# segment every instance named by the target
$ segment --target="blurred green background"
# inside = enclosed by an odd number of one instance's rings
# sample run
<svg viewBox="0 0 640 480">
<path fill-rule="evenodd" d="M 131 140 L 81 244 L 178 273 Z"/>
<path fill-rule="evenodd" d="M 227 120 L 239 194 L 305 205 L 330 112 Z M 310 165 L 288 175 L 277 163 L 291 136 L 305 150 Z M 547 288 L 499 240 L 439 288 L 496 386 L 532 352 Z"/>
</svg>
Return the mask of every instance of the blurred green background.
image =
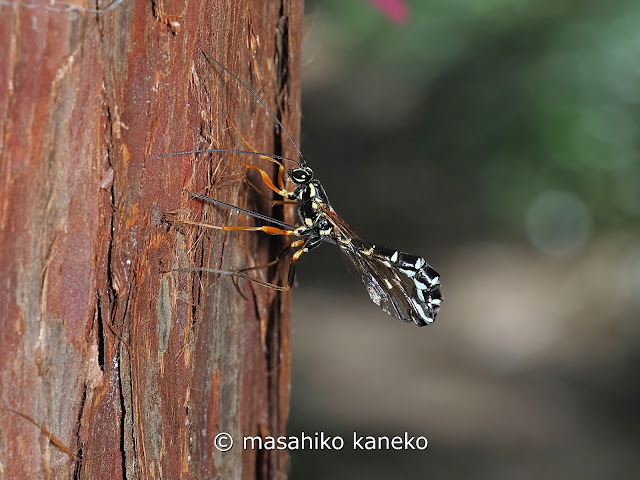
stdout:
<svg viewBox="0 0 640 480">
<path fill-rule="evenodd" d="M 373 242 L 424 256 L 441 274 L 444 302 L 436 323 L 423 329 L 400 323 L 375 307 L 336 249 L 327 244 L 300 261 L 294 298 L 294 375 L 290 434 L 321 432 L 346 438 L 342 452 L 312 451 L 292 452 L 292 478 L 462 478 L 628 478 L 639 469 L 640 417 L 637 412 L 640 388 L 635 372 L 640 360 L 640 88 L 640 1 L 423 0 L 410 2 L 409 22 L 395 26 L 365 1 L 307 1 L 302 150 L 337 210 L 359 234 Z M 425 435 L 430 443 L 426 452 L 354 452 L 349 444 L 355 430 L 362 435 Z"/>
</svg>

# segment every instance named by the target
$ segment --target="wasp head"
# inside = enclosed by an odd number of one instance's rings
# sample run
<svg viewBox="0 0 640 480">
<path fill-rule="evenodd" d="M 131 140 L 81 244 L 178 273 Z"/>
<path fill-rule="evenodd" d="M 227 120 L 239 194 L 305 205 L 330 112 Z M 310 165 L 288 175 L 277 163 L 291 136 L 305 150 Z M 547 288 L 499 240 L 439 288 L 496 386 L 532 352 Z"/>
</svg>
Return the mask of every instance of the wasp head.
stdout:
<svg viewBox="0 0 640 480">
<path fill-rule="evenodd" d="M 293 183 L 297 185 L 301 185 L 310 182 L 313 178 L 313 173 L 310 167 L 302 166 L 287 171 L 287 175 Z"/>
</svg>

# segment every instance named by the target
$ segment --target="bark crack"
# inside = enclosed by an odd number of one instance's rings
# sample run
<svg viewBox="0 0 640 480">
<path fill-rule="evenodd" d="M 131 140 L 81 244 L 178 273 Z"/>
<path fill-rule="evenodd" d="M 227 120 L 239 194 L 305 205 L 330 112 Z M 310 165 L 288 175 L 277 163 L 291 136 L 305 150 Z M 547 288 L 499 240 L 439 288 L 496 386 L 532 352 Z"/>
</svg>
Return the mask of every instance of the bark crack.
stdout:
<svg viewBox="0 0 640 480">
<path fill-rule="evenodd" d="M 74 480 L 80 479 L 83 457 L 82 459 L 83 451 L 82 444 L 80 441 L 80 431 L 82 419 L 88 394 L 87 389 L 88 387 L 86 381 L 83 386 L 82 397 L 79 407 L 78 412 L 75 432 L 74 433 L 74 437 L 77 441 L 78 449 L 76 455 L 77 460 L 75 466 L 73 476 Z"/>
</svg>

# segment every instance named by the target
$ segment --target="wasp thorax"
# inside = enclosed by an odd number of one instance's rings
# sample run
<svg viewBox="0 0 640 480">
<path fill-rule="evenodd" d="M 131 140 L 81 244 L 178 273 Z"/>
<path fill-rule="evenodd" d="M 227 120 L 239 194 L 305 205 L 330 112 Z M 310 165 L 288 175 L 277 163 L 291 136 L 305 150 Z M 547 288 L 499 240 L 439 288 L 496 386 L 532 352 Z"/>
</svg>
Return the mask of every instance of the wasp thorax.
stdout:
<svg viewBox="0 0 640 480">
<path fill-rule="evenodd" d="M 301 167 L 289 170 L 288 170 L 287 174 L 293 183 L 300 185 L 308 182 L 313 179 L 313 174 L 312 170 L 308 167 Z"/>
</svg>

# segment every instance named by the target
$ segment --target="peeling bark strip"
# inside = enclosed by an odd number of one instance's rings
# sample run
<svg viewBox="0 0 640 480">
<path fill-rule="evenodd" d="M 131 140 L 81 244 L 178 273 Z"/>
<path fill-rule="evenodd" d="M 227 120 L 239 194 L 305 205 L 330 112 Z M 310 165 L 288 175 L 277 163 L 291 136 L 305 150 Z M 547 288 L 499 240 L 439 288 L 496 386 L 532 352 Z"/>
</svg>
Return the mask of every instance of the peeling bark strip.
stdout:
<svg viewBox="0 0 640 480">
<path fill-rule="evenodd" d="M 250 221 L 188 199 L 182 189 L 195 191 L 291 221 L 290 212 L 274 208 L 247 189 L 241 177 L 246 173 L 227 155 L 156 158 L 156 154 L 220 145 L 240 149 L 241 142 L 232 125 L 259 150 L 292 157 L 296 154 L 254 99 L 206 62 L 201 52 L 208 51 L 253 87 L 297 138 L 299 118 L 299 84 L 302 1 L 124 0 L 106 12 L 90 12 L 111 6 L 107 0 L 84 4 L 2 0 L 0 43 L 0 353 L 0 478 L 146 479 L 151 478 L 285 478 L 288 457 L 282 451 L 243 451 L 238 445 L 224 453 L 214 449 L 214 437 L 223 430 L 239 440 L 243 435 L 284 435 L 288 412 L 290 371 L 288 295 L 241 281 L 241 296 L 229 277 L 164 271 L 182 267 L 237 268 L 265 262 L 281 247 L 277 238 L 246 234 L 212 233 L 190 225 L 166 224 L 164 214 L 177 211 L 192 220 L 214 224 Z M 265 273 L 270 281 L 281 281 L 282 270 L 276 267 Z"/>
</svg>

